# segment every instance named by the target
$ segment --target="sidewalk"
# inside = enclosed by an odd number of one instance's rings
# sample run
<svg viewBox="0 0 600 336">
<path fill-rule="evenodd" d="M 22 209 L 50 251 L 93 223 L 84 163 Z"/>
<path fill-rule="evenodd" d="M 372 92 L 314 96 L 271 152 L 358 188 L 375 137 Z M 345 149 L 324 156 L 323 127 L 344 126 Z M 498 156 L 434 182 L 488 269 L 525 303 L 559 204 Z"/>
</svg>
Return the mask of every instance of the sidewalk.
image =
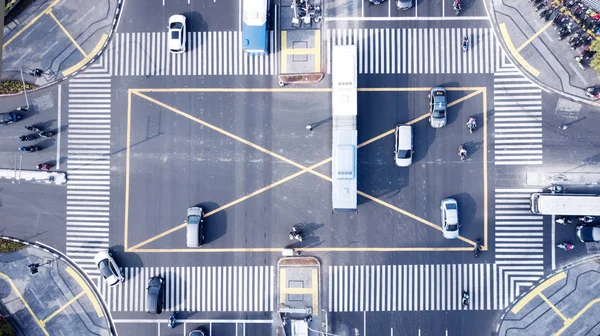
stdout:
<svg viewBox="0 0 600 336">
<path fill-rule="evenodd" d="M 35 243 L 26 245 L 23 249 L 10 253 L 0 253 L 0 281 L 1 285 L 0 302 L 4 316 L 17 331 L 17 335 L 35 336 L 40 335 L 110 335 L 116 333 L 109 314 L 96 289 L 75 264 L 68 260 L 59 252 L 53 250 L 47 246 Z M 6 240 L 0 237 L 0 244 L 5 244 Z"/>
<path fill-rule="evenodd" d="M 22 69 L 26 82 L 42 87 L 64 79 L 69 76 L 75 74 L 95 60 L 96 56 L 105 48 L 118 24 L 122 7 L 122 0 L 107 0 L 99 1 L 77 0 L 37 0 L 32 3 L 13 20 L 5 23 L 3 34 L 4 38 L 1 80 L 14 79 L 21 80 L 20 70 Z M 29 74 L 34 68 L 40 68 L 45 72 L 38 78 Z"/>
<path fill-rule="evenodd" d="M 600 102 L 587 98 L 584 91 L 586 87 L 600 85 L 600 79 L 597 72 L 590 68 L 584 70 L 579 67 L 573 58 L 582 52 L 581 48 L 571 50 L 568 41 L 568 37 L 559 41 L 557 32 L 552 24 L 552 20 L 546 21 L 542 18 L 529 1 L 521 0 L 485 0 L 484 3 L 493 28 L 503 48 L 516 66 L 531 80 L 545 90 L 555 92 L 574 100 L 589 103 L 600 106 Z M 551 19 L 557 14 L 551 15 Z"/>
</svg>

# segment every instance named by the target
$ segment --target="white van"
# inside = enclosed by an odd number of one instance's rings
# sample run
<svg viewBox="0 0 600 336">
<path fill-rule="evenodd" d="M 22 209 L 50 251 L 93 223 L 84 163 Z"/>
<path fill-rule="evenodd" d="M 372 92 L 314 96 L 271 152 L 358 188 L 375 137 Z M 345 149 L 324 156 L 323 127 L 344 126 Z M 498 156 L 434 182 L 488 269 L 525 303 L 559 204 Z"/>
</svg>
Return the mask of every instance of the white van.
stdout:
<svg viewBox="0 0 600 336">
<path fill-rule="evenodd" d="M 394 158 L 395 164 L 399 167 L 407 167 L 411 165 L 412 161 L 413 149 L 413 145 L 412 126 L 400 124 L 395 127 L 395 143 Z"/>
</svg>

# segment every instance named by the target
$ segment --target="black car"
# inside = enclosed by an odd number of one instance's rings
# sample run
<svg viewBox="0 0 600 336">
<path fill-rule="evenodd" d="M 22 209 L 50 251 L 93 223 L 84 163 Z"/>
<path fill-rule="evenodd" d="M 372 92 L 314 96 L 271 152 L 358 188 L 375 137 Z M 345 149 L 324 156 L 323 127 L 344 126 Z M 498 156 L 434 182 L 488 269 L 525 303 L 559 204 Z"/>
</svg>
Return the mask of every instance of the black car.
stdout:
<svg viewBox="0 0 600 336">
<path fill-rule="evenodd" d="M 164 280 L 158 276 L 154 276 L 149 279 L 147 285 L 147 313 L 159 314 L 162 312 L 163 306 L 163 288 Z"/>
<path fill-rule="evenodd" d="M 8 125 L 13 123 L 21 119 L 21 115 L 18 114 L 13 111 L 13 112 L 0 113 L 0 126 Z"/>
<path fill-rule="evenodd" d="M 584 242 L 600 242 L 600 227 L 598 226 L 583 226 L 581 225 L 576 227 L 576 235 L 579 241 Z"/>
</svg>

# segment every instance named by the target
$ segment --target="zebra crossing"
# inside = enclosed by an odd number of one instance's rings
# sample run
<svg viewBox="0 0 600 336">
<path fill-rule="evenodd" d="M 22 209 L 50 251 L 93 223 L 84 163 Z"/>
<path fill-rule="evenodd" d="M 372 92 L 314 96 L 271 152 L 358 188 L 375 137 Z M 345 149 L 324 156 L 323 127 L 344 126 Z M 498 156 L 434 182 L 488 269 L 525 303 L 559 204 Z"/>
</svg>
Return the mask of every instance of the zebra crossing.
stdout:
<svg viewBox="0 0 600 336">
<path fill-rule="evenodd" d="M 542 156 L 542 108 L 541 89 L 520 73 L 514 65 L 508 64 L 498 69 L 494 74 L 494 165 L 539 165 L 543 163 Z"/>
<path fill-rule="evenodd" d="M 330 311 L 335 312 L 379 311 L 430 311 L 453 310 L 481 310 L 500 309 L 496 296 L 502 277 L 499 277 L 496 265 L 490 264 L 446 264 L 424 265 L 357 265 L 329 266 L 328 279 L 328 302 Z M 468 290 L 471 297 L 471 304 L 465 308 L 461 304 L 462 290 Z"/>
<path fill-rule="evenodd" d="M 504 279 L 500 284 L 504 284 L 506 288 L 500 288 L 499 302 L 506 305 L 514 300 L 520 293 L 522 286 L 524 290 L 531 286 L 544 275 L 543 252 L 543 216 L 532 214 L 530 210 L 530 194 L 544 191 L 540 189 L 508 189 L 496 188 L 495 193 L 495 209 L 494 213 L 495 227 L 495 263 Z"/>
<path fill-rule="evenodd" d="M 229 266 L 207 267 L 126 267 L 122 269 L 125 280 L 121 285 L 113 287 L 107 286 L 105 281 L 99 279 L 98 287 L 108 306 L 111 311 L 133 311 L 140 312 L 146 310 L 146 283 L 151 276 L 161 276 L 165 281 L 165 311 L 193 311 L 216 312 L 236 311 L 253 312 L 273 312 L 275 298 L 274 294 L 275 276 L 273 266 Z"/>
<path fill-rule="evenodd" d="M 187 52 L 182 54 L 171 54 L 167 47 L 167 32 L 116 33 L 102 56 L 105 66 L 110 74 L 114 76 L 164 76 L 175 75 L 179 76 L 200 75 L 278 75 L 278 67 L 275 49 L 275 39 L 274 32 L 270 30 L 270 53 L 266 56 L 249 56 L 242 51 L 242 34 L 238 31 L 206 31 L 204 32 L 188 32 L 187 41 Z"/>
<path fill-rule="evenodd" d="M 69 181 L 67 185 L 66 224 L 67 233 L 66 240 L 66 254 L 90 275 L 97 275 L 98 271 L 93 263 L 93 258 L 97 251 L 109 247 L 110 181 L 110 137 L 111 83 L 110 75 L 104 69 L 100 62 L 91 66 L 83 73 L 70 80 L 68 90 L 68 111 L 69 127 L 68 131 L 67 170 Z"/>
<path fill-rule="evenodd" d="M 328 74 L 331 68 L 331 50 L 334 45 L 355 44 L 358 48 L 358 73 L 363 74 L 443 74 L 492 73 L 500 66 L 501 49 L 494 36 L 492 29 L 488 28 L 451 28 L 399 29 L 377 28 L 375 29 L 331 29 L 326 31 L 327 43 Z M 462 40 L 464 36 L 469 36 L 470 46 L 467 52 L 462 50 Z"/>
</svg>

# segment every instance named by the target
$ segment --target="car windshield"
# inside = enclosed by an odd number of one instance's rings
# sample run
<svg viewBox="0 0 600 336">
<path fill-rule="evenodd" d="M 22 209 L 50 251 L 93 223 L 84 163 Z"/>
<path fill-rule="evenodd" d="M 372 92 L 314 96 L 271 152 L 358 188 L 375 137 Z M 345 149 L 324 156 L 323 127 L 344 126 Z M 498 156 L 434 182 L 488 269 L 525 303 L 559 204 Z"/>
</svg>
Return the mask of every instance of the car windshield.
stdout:
<svg viewBox="0 0 600 336">
<path fill-rule="evenodd" d="M 199 216 L 195 216 L 195 215 L 193 216 L 189 216 L 187 222 L 190 224 L 199 224 L 201 220 L 201 217 Z"/>
<path fill-rule="evenodd" d="M 457 231 L 458 229 L 458 225 L 456 224 L 451 224 L 447 226 L 447 231 Z"/>
<path fill-rule="evenodd" d="M 457 209 L 457 205 L 453 203 L 447 203 L 446 205 L 446 209 L 450 210 L 454 210 Z"/>
<path fill-rule="evenodd" d="M 179 22 L 172 22 L 170 28 L 173 29 L 181 29 L 183 26 L 183 24 Z"/>
<path fill-rule="evenodd" d="M 174 40 L 178 40 L 179 38 L 179 31 L 175 30 L 171 31 L 171 39 Z"/>
<path fill-rule="evenodd" d="M 106 278 L 113 276 L 113 273 L 110 266 L 108 259 L 103 259 L 105 260 L 100 261 L 98 265 L 98 267 L 103 277 Z"/>
<path fill-rule="evenodd" d="M 397 154 L 397 158 L 400 159 L 409 159 L 411 157 L 411 153 L 413 153 L 409 150 L 399 150 Z"/>
</svg>

